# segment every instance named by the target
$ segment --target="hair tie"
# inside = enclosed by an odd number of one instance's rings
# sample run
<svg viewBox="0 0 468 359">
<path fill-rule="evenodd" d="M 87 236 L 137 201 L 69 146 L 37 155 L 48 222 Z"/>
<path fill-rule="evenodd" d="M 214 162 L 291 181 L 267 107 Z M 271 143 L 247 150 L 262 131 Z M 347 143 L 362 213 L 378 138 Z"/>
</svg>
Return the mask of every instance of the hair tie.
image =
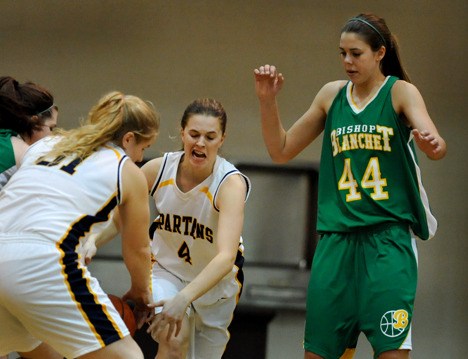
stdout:
<svg viewBox="0 0 468 359">
<path fill-rule="evenodd" d="M 372 24 L 365 20 L 360 18 L 355 17 L 353 18 L 352 18 L 348 21 L 352 21 L 355 20 L 363 23 L 370 27 L 370 28 L 378 34 L 382 41 L 384 45 L 385 46 L 386 46 L 386 42 L 384 37 L 383 36 L 376 27 L 372 25 Z"/>
</svg>

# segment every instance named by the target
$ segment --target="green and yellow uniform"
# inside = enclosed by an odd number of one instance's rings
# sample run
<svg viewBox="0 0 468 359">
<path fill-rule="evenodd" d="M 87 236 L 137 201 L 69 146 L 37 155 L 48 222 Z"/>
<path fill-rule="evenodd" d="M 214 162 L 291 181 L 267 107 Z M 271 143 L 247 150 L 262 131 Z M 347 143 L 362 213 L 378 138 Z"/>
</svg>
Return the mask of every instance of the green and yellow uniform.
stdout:
<svg viewBox="0 0 468 359">
<path fill-rule="evenodd" d="M 384 351 L 399 349 L 411 349 L 410 327 L 417 280 L 417 258 L 415 238 L 430 239 L 434 234 L 438 224 L 430 211 L 426 193 L 422 184 L 411 132 L 392 106 L 391 89 L 398 78 L 389 76 L 374 97 L 364 108 L 358 108 L 353 102 L 351 81 L 341 89 L 332 103 L 326 120 L 320 168 L 317 230 L 321 235 L 314 258 L 309 286 L 304 348 L 327 358 L 339 358 L 347 348 L 354 348 L 360 332 L 364 332 L 372 345 L 376 356 Z"/>
</svg>

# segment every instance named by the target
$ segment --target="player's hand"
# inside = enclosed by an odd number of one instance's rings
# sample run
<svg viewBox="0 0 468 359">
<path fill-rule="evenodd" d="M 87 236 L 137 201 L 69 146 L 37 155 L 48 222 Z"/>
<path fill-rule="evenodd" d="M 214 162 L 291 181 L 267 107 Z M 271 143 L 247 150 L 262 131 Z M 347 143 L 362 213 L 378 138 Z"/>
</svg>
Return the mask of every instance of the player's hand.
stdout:
<svg viewBox="0 0 468 359">
<path fill-rule="evenodd" d="M 135 304 L 133 312 L 134 312 L 135 317 L 138 329 L 140 329 L 147 320 L 153 311 L 152 307 L 148 306 L 152 304 L 152 295 L 149 289 L 143 292 L 134 290 L 132 287 L 122 298 L 125 301 L 129 300 Z"/>
<path fill-rule="evenodd" d="M 254 70 L 255 84 L 255 88 L 257 96 L 261 100 L 266 100 L 274 98 L 278 93 L 281 89 L 284 82 L 284 78 L 282 74 L 278 72 L 275 66 L 266 64 Z"/>
<path fill-rule="evenodd" d="M 433 159 L 437 159 L 440 152 L 441 152 L 442 148 L 438 138 L 429 132 L 430 131 L 424 130 L 420 131 L 416 129 L 413 129 L 412 132 L 416 143 L 420 150 L 424 152 L 429 158 Z"/>
<path fill-rule="evenodd" d="M 86 265 L 90 263 L 92 259 L 95 255 L 97 251 L 97 249 L 95 241 L 95 235 L 91 234 L 82 241 L 81 240 L 77 250 L 81 264 Z"/>
<path fill-rule="evenodd" d="M 161 332 L 168 327 L 167 336 L 167 340 L 170 340 L 172 335 L 177 336 L 181 330 L 183 318 L 190 303 L 183 295 L 182 293 L 178 293 L 177 295 L 170 299 L 157 302 L 148 306 L 151 308 L 162 307 L 162 311 L 149 317 L 149 326 L 147 332 L 156 340 Z"/>
</svg>

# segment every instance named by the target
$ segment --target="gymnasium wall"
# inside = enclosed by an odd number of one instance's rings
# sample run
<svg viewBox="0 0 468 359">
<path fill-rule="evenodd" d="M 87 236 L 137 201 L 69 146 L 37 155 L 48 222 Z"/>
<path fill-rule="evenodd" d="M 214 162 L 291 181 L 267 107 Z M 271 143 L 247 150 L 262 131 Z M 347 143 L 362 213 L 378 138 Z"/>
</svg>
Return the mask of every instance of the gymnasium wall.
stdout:
<svg viewBox="0 0 468 359">
<path fill-rule="evenodd" d="M 285 0 L 165 0 L 140 1 L 106 0 L 43 0 L 39 1 L 1 0 L 0 5 L 0 70 L 0 75 L 11 75 L 21 81 L 32 80 L 52 90 L 60 109 L 59 125 L 66 128 L 75 127 L 101 95 L 113 89 L 140 96 L 153 102 L 162 116 L 160 136 L 148 155 L 159 156 L 162 152 L 179 148 L 178 130 L 179 120 L 186 105 L 197 97 L 215 97 L 223 103 L 228 113 L 227 139 L 223 149 L 224 156 L 232 160 L 270 161 L 261 138 L 258 104 L 254 91 L 253 68 L 266 63 L 278 65 L 287 80 L 278 100 L 284 125 L 288 127 L 309 107 L 315 94 L 326 81 L 345 78 L 338 55 L 339 31 L 345 20 L 361 12 L 374 12 L 384 17 L 390 28 L 399 38 L 402 58 L 412 79 L 423 95 L 432 118 L 448 143 L 448 155 L 443 161 L 433 162 L 420 155 L 424 182 L 434 211 L 441 224 L 436 238 L 427 243 L 419 242 L 420 275 L 413 334 L 415 350 L 411 358 L 461 358 L 468 348 L 465 338 L 467 318 L 467 288 L 466 284 L 467 230 L 466 177 L 468 170 L 466 158 L 468 133 L 466 104 L 467 76 L 466 67 L 468 2 L 461 0 L 345 1 Z M 281 349 L 301 353 L 302 318 L 284 313 L 278 325 L 289 325 L 291 330 L 282 335 L 272 323 L 269 341 L 269 359 L 281 358 Z M 298 161 L 318 161 L 321 143 L 321 137 L 298 157 Z M 368 357 L 360 353 L 355 358 Z"/>
</svg>

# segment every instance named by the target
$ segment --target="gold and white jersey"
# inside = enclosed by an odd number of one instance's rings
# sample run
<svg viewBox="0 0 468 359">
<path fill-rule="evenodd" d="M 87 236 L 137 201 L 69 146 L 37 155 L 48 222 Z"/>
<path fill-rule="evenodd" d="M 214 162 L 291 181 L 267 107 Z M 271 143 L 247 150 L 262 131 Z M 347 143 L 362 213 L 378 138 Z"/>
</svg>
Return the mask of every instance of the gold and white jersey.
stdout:
<svg viewBox="0 0 468 359">
<path fill-rule="evenodd" d="M 219 210 L 216 206 L 216 200 L 220 187 L 227 178 L 232 175 L 240 175 L 245 181 L 247 188 L 246 201 L 250 192 L 250 181 L 233 164 L 218 156 L 216 160 L 212 174 L 201 183 L 187 192 L 181 192 L 176 183 L 177 171 L 183 152 L 165 153 L 162 164 L 150 193 L 155 200 L 156 209 L 158 214 L 151 227 L 152 237 L 152 252 L 159 265 L 182 280 L 188 282 L 194 279 L 213 258 L 217 254 L 216 243 L 217 239 Z M 228 277 L 232 277 L 242 267 L 243 257 L 243 249 L 242 238 L 240 238 L 238 254 L 235 267 Z"/>
<path fill-rule="evenodd" d="M 0 237 L 36 238 L 61 243 L 73 251 L 81 238 L 108 220 L 110 212 L 121 200 L 121 172 L 123 164 L 127 158 L 123 149 L 111 144 L 101 148 L 84 160 L 71 157 L 48 158 L 46 155 L 60 138 L 55 136 L 39 141 L 30 147 L 26 153 L 21 167 L 3 189 L 0 195 L 0 206 L 2 214 L 0 218 Z"/>
</svg>

